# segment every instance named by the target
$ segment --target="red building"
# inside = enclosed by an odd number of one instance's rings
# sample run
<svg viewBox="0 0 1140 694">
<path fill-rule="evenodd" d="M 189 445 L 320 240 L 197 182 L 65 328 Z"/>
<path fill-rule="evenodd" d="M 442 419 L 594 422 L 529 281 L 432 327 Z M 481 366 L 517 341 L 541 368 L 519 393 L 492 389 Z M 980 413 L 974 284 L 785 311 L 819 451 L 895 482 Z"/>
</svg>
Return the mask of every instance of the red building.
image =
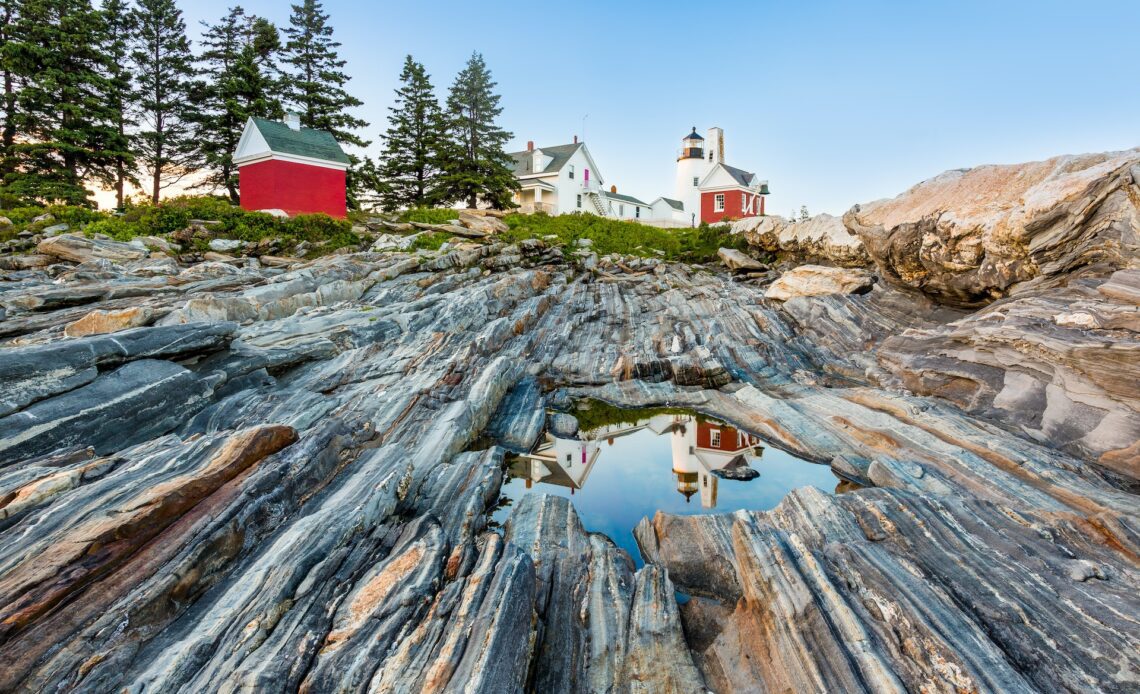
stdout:
<svg viewBox="0 0 1140 694">
<path fill-rule="evenodd" d="M 728 218 L 735 219 L 756 216 L 763 216 L 765 212 L 764 201 L 768 191 L 767 183 L 758 181 L 755 174 L 725 164 L 719 163 L 708 172 L 700 184 L 700 221 L 712 224 Z"/>
<path fill-rule="evenodd" d="M 289 114 L 283 123 L 253 117 L 248 121 L 233 159 L 239 170 L 240 202 L 244 210 L 282 210 L 290 215 L 322 213 L 339 218 L 347 217 L 346 176 L 349 160 L 330 132 L 301 127 L 297 115 Z"/>
</svg>

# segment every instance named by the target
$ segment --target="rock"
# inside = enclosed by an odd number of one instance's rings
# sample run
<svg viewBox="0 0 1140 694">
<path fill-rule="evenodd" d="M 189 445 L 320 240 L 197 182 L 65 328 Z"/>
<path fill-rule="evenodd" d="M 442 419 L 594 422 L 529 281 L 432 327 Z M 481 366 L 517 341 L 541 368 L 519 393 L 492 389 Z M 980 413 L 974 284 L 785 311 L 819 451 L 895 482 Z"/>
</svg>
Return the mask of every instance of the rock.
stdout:
<svg viewBox="0 0 1140 694">
<path fill-rule="evenodd" d="M 148 252 L 125 243 L 86 238 L 71 234 L 63 234 L 40 242 L 36 248 L 39 253 L 49 255 L 73 262 L 80 263 L 95 259 L 105 259 L 117 262 L 138 260 L 146 257 Z"/>
<path fill-rule="evenodd" d="M 139 242 L 147 249 L 156 250 L 166 253 L 176 253 L 181 251 L 181 247 L 176 244 L 171 243 L 165 239 L 157 236 L 145 236 L 136 238 L 132 240 Z"/>
<path fill-rule="evenodd" d="M 274 208 L 266 209 L 258 210 L 258 212 L 270 215 L 274 217 L 279 218 L 285 219 L 289 218 L 289 214 L 283 210 Z"/>
<path fill-rule="evenodd" d="M 277 257 L 276 256 L 263 255 L 259 257 L 260 264 L 270 267 L 290 267 L 297 264 L 301 261 L 296 258 Z"/>
<path fill-rule="evenodd" d="M 137 307 L 113 311 L 97 310 L 70 324 L 65 328 L 64 333 L 67 337 L 83 337 L 89 335 L 109 333 L 145 325 L 152 320 L 153 313 L 150 309 L 143 307 Z"/>
<path fill-rule="evenodd" d="M 723 468 L 712 471 L 712 474 L 722 479 L 726 479 L 738 481 L 749 481 L 755 479 L 760 476 L 760 473 L 745 463 L 739 464 L 731 464 Z"/>
<path fill-rule="evenodd" d="M 41 232 L 47 238 L 58 236 L 66 232 L 70 229 L 69 225 L 64 223 L 50 226 L 43 229 Z"/>
<path fill-rule="evenodd" d="M 476 215 L 466 211 L 460 211 L 458 219 L 459 224 L 472 230 L 480 232 L 487 235 L 508 231 L 509 227 L 500 219 L 496 217 L 487 215 Z"/>
<path fill-rule="evenodd" d="M 1122 152 L 1057 157 L 1040 162 L 949 171 L 917 185 L 896 198 L 857 206 L 844 217 L 845 226 L 858 234 L 885 279 L 920 290 L 951 306 L 977 307 L 1013 293 L 1031 280 L 1055 283 L 1088 266 L 1123 270 L 1135 256 L 1140 238 L 1140 148 Z"/>
<path fill-rule="evenodd" d="M 862 270 L 837 268 L 813 265 L 802 265 L 784 273 L 767 288 L 764 297 L 785 301 L 794 297 L 823 296 L 834 294 L 856 294 L 868 292 L 874 284 L 874 278 L 868 273 Z"/>
<path fill-rule="evenodd" d="M 235 239 L 212 239 L 208 245 L 211 250 L 219 252 L 227 252 L 236 250 L 245 246 L 245 242 Z"/>
<path fill-rule="evenodd" d="M 778 216 L 749 217 L 733 223 L 731 233 L 744 235 L 750 245 L 769 253 L 779 253 L 799 262 L 832 264 L 844 267 L 865 267 L 872 263 L 861 239 L 846 228 L 842 219 L 826 214 L 820 214 L 803 221 L 787 220 Z"/>
<path fill-rule="evenodd" d="M 766 270 L 767 266 L 737 250 L 726 248 L 720 248 L 717 253 L 718 256 L 728 269 L 735 273 L 749 272 Z"/>
<path fill-rule="evenodd" d="M 1098 291 L 1108 299 L 1134 305 L 1140 306 L 1140 270 L 1130 269 L 1116 272 L 1105 282 L 1098 287 Z"/>
<path fill-rule="evenodd" d="M 0 228 L 6 228 L 14 226 L 12 222 L 8 217 L 4 216 L 0 216 Z"/>
<path fill-rule="evenodd" d="M 551 434 L 560 438 L 575 438 L 579 430 L 579 425 L 578 421 L 574 416 L 564 413 L 551 413 L 548 418 L 547 427 Z"/>
<path fill-rule="evenodd" d="M 0 257 L 0 269 L 4 270 L 19 271 L 45 267 L 57 261 L 52 256 L 40 254 L 29 254 L 25 255 L 17 255 Z"/>
<path fill-rule="evenodd" d="M 34 217 L 31 221 L 32 224 L 47 224 L 51 222 L 55 221 L 55 216 L 49 213 L 45 213 Z"/>
</svg>

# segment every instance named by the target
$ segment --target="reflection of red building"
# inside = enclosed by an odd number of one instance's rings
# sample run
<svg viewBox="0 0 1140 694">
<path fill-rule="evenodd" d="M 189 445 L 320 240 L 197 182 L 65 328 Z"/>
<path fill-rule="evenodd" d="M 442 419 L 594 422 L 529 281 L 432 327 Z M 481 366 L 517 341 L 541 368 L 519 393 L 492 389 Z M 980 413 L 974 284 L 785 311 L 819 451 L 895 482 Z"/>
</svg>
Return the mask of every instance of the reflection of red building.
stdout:
<svg viewBox="0 0 1140 694">
<path fill-rule="evenodd" d="M 697 427 L 697 448 L 730 453 L 735 453 L 760 444 L 760 440 L 756 437 L 729 426 L 700 420 Z"/>
</svg>

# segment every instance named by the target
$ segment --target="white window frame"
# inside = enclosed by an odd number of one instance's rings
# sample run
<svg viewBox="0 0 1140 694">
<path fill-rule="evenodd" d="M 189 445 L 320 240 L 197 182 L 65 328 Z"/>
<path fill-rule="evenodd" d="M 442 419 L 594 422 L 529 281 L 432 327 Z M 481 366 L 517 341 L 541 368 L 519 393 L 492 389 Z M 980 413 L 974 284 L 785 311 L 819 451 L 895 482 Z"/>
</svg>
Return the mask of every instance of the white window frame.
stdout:
<svg viewBox="0 0 1140 694">
<path fill-rule="evenodd" d="M 714 212 L 725 212 L 725 193 L 718 193 L 714 195 Z"/>
<path fill-rule="evenodd" d="M 583 208 L 582 207 L 582 195 L 577 193 L 576 198 L 576 207 L 579 209 Z"/>
<path fill-rule="evenodd" d="M 693 186 L 695 187 L 699 186 L 699 177 L 693 177 Z"/>
<path fill-rule="evenodd" d="M 570 164 L 568 168 L 568 173 L 569 179 L 573 180 L 575 177 L 575 169 L 574 165 Z"/>
<path fill-rule="evenodd" d="M 710 448 L 719 448 L 721 444 L 721 433 L 719 429 L 710 430 Z"/>
</svg>

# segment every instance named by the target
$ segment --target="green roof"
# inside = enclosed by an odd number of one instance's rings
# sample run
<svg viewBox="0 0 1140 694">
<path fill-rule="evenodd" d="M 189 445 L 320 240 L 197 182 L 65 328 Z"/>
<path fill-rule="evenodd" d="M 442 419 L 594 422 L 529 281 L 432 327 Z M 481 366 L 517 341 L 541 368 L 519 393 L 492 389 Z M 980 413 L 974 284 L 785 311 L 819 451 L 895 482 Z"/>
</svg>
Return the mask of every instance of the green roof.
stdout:
<svg viewBox="0 0 1140 694">
<path fill-rule="evenodd" d="M 332 134 L 326 131 L 302 127 L 298 130 L 294 130 L 285 123 L 258 118 L 252 118 L 253 122 L 264 138 L 273 152 L 277 153 L 288 154 L 349 165 L 350 161 Z"/>
</svg>

